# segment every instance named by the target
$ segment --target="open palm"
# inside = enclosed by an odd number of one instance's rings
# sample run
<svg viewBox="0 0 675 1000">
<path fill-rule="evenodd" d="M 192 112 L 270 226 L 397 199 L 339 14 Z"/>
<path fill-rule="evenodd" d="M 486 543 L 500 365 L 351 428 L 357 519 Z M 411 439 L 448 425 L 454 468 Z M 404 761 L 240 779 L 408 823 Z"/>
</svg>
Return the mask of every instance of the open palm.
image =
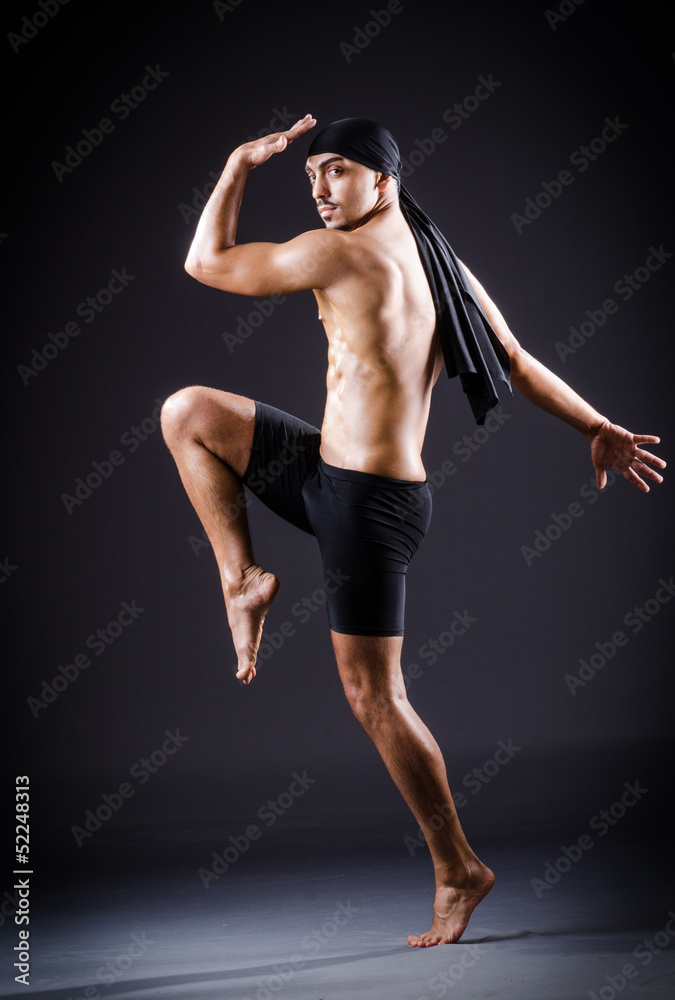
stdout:
<svg viewBox="0 0 675 1000">
<path fill-rule="evenodd" d="M 636 435 L 617 425 L 606 422 L 601 424 L 591 439 L 591 455 L 596 474 L 597 488 L 603 488 L 607 482 L 606 468 L 612 467 L 643 492 L 649 492 L 649 487 L 642 477 L 648 478 L 656 483 L 662 482 L 664 477 L 646 464 L 648 462 L 660 469 L 666 468 L 666 462 L 642 448 L 642 445 L 659 443 L 661 438 L 651 435 Z"/>
</svg>

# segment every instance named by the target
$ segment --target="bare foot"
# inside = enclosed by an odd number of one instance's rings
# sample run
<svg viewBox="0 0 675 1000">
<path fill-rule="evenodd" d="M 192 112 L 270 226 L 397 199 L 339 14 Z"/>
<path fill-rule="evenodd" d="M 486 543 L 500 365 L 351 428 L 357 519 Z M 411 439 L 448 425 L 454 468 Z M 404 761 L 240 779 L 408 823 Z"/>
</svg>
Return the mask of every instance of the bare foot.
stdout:
<svg viewBox="0 0 675 1000">
<path fill-rule="evenodd" d="M 416 947 L 431 947 L 439 944 L 454 943 L 458 941 L 466 928 L 473 910 L 492 888 L 495 878 L 491 870 L 482 864 L 479 870 L 460 887 L 442 886 L 437 887 L 433 908 L 433 919 L 431 931 L 420 935 L 409 935 L 407 939 L 409 945 Z"/>
<path fill-rule="evenodd" d="M 256 675 L 255 663 L 262 634 L 264 620 L 281 584 L 274 574 L 263 570 L 257 563 L 246 568 L 236 584 L 226 582 L 223 576 L 223 588 L 228 619 L 238 660 L 237 678 L 248 684 Z"/>
</svg>

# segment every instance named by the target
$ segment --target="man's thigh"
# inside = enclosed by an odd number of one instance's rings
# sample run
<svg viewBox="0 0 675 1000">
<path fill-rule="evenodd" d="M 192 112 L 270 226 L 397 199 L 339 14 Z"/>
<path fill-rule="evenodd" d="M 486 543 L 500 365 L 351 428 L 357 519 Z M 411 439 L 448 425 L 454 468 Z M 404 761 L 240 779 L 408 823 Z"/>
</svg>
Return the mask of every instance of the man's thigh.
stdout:
<svg viewBox="0 0 675 1000">
<path fill-rule="evenodd" d="M 264 403 L 255 401 L 255 424 L 249 462 L 242 478 L 243 484 L 268 507 L 281 517 L 310 534 L 315 534 L 307 518 L 302 488 L 313 472 L 319 459 L 320 439 L 320 429 L 290 414 Z"/>
</svg>

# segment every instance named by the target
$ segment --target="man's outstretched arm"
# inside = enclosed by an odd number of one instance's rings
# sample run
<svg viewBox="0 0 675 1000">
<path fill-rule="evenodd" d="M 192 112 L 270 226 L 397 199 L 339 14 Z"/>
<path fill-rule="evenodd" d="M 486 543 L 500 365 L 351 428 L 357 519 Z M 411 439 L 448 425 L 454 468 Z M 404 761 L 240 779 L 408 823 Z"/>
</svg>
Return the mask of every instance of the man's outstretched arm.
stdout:
<svg viewBox="0 0 675 1000">
<path fill-rule="evenodd" d="M 667 467 L 665 461 L 643 449 L 642 445 L 659 443 L 660 439 L 652 435 L 635 435 L 605 418 L 562 380 L 521 347 L 499 311 L 478 281 L 463 263 L 463 266 L 486 315 L 509 355 L 511 363 L 511 380 L 514 387 L 533 403 L 563 420 L 585 435 L 591 447 L 591 458 L 595 469 L 598 488 L 603 488 L 607 481 L 606 469 L 611 466 L 642 491 L 649 492 L 649 487 L 642 476 L 659 484 L 664 478 L 646 464 L 648 462 L 660 469 Z"/>
<path fill-rule="evenodd" d="M 318 230 L 305 233 L 286 243 L 235 243 L 238 218 L 248 172 L 264 163 L 314 126 L 315 120 L 308 114 L 287 131 L 275 133 L 242 145 L 231 154 L 214 190 L 202 213 L 185 264 L 186 271 L 198 280 L 213 287 L 239 294 L 257 296 L 288 294 L 297 291 L 323 287 L 333 278 L 340 264 L 339 234 Z"/>
</svg>

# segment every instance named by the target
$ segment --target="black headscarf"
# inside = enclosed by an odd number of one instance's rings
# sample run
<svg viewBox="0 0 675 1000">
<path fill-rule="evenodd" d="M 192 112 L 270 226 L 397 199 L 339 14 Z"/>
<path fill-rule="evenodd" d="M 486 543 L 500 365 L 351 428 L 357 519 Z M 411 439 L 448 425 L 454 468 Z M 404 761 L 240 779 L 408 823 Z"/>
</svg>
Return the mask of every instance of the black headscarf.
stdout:
<svg viewBox="0 0 675 1000">
<path fill-rule="evenodd" d="M 487 413 L 499 403 L 495 380 L 504 381 L 510 389 L 510 363 L 508 354 L 490 324 L 458 259 L 442 233 L 420 207 L 400 180 L 402 166 L 398 146 L 390 132 L 373 121 L 357 118 L 347 118 L 332 123 L 315 136 L 308 151 L 308 156 L 330 152 L 338 154 L 393 177 L 398 182 L 400 207 L 416 240 L 422 264 L 428 280 L 437 316 L 437 325 L 448 377 L 459 376 L 478 424 L 484 424 Z"/>
</svg>

